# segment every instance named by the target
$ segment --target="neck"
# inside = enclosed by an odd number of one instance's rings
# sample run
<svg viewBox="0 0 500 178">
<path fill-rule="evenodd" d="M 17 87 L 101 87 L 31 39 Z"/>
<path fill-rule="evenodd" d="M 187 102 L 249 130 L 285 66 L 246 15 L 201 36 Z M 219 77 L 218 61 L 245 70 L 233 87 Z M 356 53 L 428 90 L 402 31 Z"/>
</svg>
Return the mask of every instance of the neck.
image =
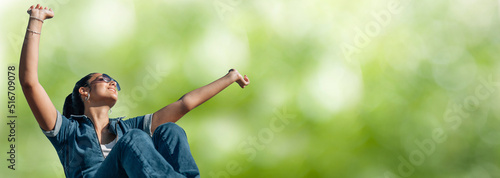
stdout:
<svg viewBox="0 0 500 178">
<path fill-rule="evenodd" d="M 108 113 L 110 109 L 110 107 L 108 106 L 92 106 L 87 108 L 86 107 L 84 114 L 91 119 L 94 124 L 95 130 L 96 128 L 97 133 L 100 133 L 104 131 L 107 131 L 107 129 L 105 129 L 109 123 L 109 118 Z"/>
</svg>

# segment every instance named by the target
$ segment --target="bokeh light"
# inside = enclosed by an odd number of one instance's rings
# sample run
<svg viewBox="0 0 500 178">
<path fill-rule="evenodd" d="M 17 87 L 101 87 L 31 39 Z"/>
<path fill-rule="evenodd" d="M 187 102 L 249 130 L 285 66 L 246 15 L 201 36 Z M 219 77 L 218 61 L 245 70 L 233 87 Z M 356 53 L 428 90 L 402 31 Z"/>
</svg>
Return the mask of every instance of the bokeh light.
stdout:
<svg viewBox="0 0 500 178">
<path fill-rule="evenodd" d="M 62 110 L 64 100 L 77 80 L 91 72 L 104 72 L 119 80 L 122 90 L 111 115 L 132 117 L 151 113 L 176 100 L 186 93 L 222 77 L 231 67 L 249 76 L 251 83 L 245 90 L 234 84 L 185 116 L 177 123 L 186 130 L 192 151 L 203 177 L 320 177 L 426 177 L 430 178 L 481 177 L 500 177 L 500 129 L 500 63 L 497 58 L 500 41 L 500 24 L 499 1 L 414 1 L 404 0 L 348 1 L 332 0 L 290 1 L 239 0 L 183 1 L 93 0 L 83 1 L 53 0 L 40 2 L 7 0 L 0 3 L 0 34 L 5 35 L 0 41 L 0 54 L 3 72 L 7 65 L 18 65 L 28 17 L 25 10 L 32 4 L 41 3 L 53 8 L 56 16 L 44 23 L 40 45 L 39 79 L 57 109 Z M 64 173 L 54 148 L 41 132 L 18 85 L 17 93 L 16 171 L 8 170 L 7 154 L 0 154 L 0 177 L 64 177 Z M 7 143 L 6 107 L 1 107 L 0 150 L 7 150 Z M 229 172 L 227 166 L 237 162 L 239 172 Z M 6 77 L 2 77 L 0 93 L 6 93 Z"/>
</svg>

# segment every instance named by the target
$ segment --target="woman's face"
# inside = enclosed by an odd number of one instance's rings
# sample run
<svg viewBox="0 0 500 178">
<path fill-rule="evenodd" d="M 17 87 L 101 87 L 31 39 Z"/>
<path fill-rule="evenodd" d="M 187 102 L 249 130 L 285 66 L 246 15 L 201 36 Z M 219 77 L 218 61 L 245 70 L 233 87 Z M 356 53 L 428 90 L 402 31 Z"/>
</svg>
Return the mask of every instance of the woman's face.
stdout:
<svg viewBox="0 0 500 178">
<path fill-rule="evenodd" d="M 88 99 L 92 101 L 90 102 L 98 102 L 103 101 L 101 102 L 109 103 L 112 107 L 116 102 L 118 98 L 118 95 L 117 82 L 113 80 L 110 81 L 108 77 L 100 73 L 95 73 L 88 81 L 88 87 L 90 88 L 89 92 L 91 97 Z M 105 82 L 108 81 L 110 82 Z"/>
</svg>

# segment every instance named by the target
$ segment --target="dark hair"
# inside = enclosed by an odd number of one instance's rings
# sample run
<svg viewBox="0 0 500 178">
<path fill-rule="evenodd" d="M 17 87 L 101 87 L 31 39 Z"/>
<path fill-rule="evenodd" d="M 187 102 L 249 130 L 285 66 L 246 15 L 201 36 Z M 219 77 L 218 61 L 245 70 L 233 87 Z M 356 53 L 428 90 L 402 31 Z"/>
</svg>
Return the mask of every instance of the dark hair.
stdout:
<svg viewBox="0 0 500 178">
<path fill-rule="evenodd" d="M 70 94 L 66 97 L 65 102 L 63 108 L 63 115 L 68 118 L 72 115 L 83 115 L 84 113 L 84 104 L 81 98 L 81 96 L 79 92 L 79 88 L 82 87 L 86 86 L 88 84 L 88 80 L 96 73 L 90 73 L 82 78 L 78 81 L 76 83 L 71 94 Z"/>
</svg>

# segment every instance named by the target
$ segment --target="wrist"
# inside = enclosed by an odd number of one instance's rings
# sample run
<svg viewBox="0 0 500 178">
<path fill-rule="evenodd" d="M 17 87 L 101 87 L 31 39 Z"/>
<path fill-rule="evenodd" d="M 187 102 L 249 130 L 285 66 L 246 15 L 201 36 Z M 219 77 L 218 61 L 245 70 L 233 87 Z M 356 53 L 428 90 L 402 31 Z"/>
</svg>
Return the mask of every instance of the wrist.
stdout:
<svg viewBox="0 0 500 178">
<path fill-rule="evenodd" d="M 26 28 L 27 33 L 38 36 L 41 35 L 42 24 L 43 23 L 37 20 L 31 19 L 30 19 L 27 29 Z M 30 34 L 29 36 L 31 36 Z"/>
<path fill-rule="evenodd" d="M 36 20 L 41 22 L 42 24 L 44 21 L 44 19 L 34 16 L 30 16 L 30 20 Z"/>
<path fill-rule="evenodd" d="M 226 78 L 229 78 L 231 82 L 236 82 L 236 81 L 238 77 L 237 73 L 235 69 L 231 69 L 226 76 L 228 77 Z"/>
<path fill-rule="evenodd" d="M 35 30 L 36 28 L 36 30 L 40 30 L 42 28 L 43 24 L 44 23 L 40 21 L 33 18 L 30 18 L 28 24 L 28 28 Z"/>
</svg>

